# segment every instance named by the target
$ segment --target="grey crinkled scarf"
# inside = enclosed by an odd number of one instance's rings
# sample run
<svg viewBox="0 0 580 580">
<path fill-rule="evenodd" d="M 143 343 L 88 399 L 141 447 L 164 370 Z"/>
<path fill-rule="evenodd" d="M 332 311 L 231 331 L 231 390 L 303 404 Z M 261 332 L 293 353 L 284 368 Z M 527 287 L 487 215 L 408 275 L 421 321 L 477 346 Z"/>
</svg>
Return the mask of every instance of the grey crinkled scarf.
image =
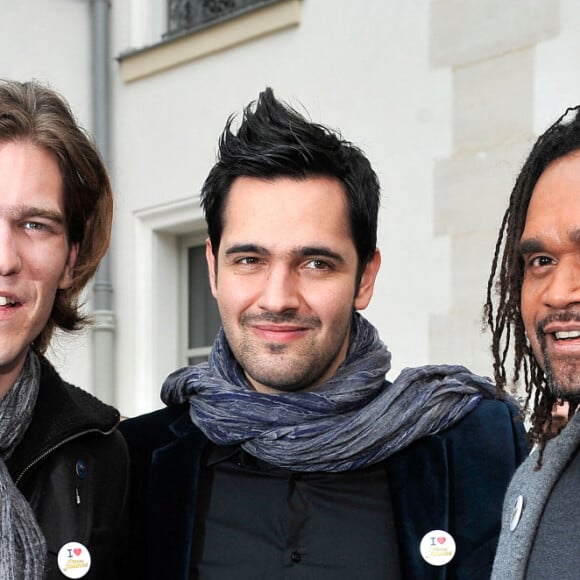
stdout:
<svg viewBox="0 0 580 580">
<path fill-rule="evenodd" d="M 13 482 L 5 463 L 19 443 L 30 422 L 38 393 L 40 376 L 40 366 L 37 356 L 30 350 L 20 376 L 14 385 L 0 401 L 0 579 L 5 580 L 41 580 L 44 576 L 46 553 L 45 540 L 30 506 Z"/>
<path fill-rule="evenodd" d="M 329 380 L 311 391 L 286 394 L 265 394 L 254 391 L 247 383 L 243 371 L 232 355 L 222 329 L 213 345 L 209 362 L 178 370 L 169 376 L 163 385 L 162 398 L 166 404 L 190 403 L 190 415 L 193 422 L 213 442 L 220 445 L 240 444 L 247 452 L 273 465 L 297 471 L 317 471 L 336 472 L 353 470 L 370 465 L 386 458 L 420 438 L 443 431 L 457 422 L 476 407 L 481 398 L 494 398 L 494 387 L 487 379 L 477 376 L 461 366 L 441 365 L 405 369 L 391 385 L 385 382 L 385 375 L 390 368 L 391 354 L 379 338 L 376 329 L 357 313 L 353 320 L 350 343 L 346 359 Z"/>
</svg>

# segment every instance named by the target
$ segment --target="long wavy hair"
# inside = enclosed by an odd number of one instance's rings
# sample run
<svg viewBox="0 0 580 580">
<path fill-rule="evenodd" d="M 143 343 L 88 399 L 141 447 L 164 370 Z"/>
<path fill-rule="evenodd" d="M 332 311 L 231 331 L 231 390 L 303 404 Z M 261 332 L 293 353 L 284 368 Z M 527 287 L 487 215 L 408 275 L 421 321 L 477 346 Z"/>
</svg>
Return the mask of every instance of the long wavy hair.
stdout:
<svg viewBox="0 0 580 580">
<path fill-rule="evenodd" d="M 79 250 L 73 273 L 71 288 L 58 290 L 50 317 L 45 327 L 33 344 L 42 352 L 47 348 L 56 327 L 69 331 L 80 329 L 89 319 L 80 310 L 79 295 L 94 274 L 109 245 L 113 211 L 113 200 L 109 176 L 96 146 L 92 140 L 77 123 L 66 101 L 53 90 L 38 83 L 0 80 L 0 142 L 14 142 L 21 141 L 33 144 L 53 153 L 58 161 L 63 182 L 66 227 L 69 244 L 79 244 Z"/>
</svg>

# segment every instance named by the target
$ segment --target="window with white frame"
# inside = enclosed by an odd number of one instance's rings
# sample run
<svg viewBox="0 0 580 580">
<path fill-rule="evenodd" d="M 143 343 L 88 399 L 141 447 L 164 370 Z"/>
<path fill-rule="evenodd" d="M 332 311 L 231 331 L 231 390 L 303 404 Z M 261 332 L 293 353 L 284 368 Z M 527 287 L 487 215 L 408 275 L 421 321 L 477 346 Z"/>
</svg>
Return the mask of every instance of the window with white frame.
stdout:
<svg viewBox="0 0 580 580">
<path fill-rule="evenodd" d="M 191 365 L 207 360 L 210 350 L 221 324 L 217 305 L 210 289 L 207 266 L 205 255 L 205 236 L 199 233 L 181 237 L 180 241 L 181 269 L 182 276 L 181 287 L 181 307 L 179 311 L 183 312 L 181 330 L 181 348 L 183 364 Z"/>
</svg>

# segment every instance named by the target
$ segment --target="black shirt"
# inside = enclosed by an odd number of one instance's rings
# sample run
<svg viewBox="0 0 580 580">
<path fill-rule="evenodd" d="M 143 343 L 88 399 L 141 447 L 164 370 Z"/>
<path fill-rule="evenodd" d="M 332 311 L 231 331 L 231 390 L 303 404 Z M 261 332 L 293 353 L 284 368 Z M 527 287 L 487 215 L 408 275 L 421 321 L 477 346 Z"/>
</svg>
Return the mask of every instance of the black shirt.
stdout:
<svg viewBox="0 0 580 580">
<path fill-rule="evenodd" d="M 383 463 L 360 471 L 341 473 L 296 473 L 273 467 L 251 456 L 239 448 L 210 446 L 202 465 L 198 492 L 190 578 L 195 580 L 397 580 L 401 578 L 396 536 L 385 468 Z"/>
</svg>

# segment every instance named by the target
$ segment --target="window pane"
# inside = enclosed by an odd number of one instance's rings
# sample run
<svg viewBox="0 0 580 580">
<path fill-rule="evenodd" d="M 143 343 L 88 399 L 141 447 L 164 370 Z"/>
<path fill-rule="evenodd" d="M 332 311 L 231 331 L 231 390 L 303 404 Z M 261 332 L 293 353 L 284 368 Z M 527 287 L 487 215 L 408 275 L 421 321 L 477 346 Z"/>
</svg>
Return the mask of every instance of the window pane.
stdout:
<svg viewBox="0 0 580 580">
<path fill-rule="evenodd" d="M 211 293 L 208 278 L 207 266 L 205 258 L 205 246 L 193 246 L 188 248 L 188 348 L 192 349 L 207 346 L 211 346 L 216 336 L 221 324 L 216 302 Z"/>
<path fill-rule="evenodd" d="M 238 16 L 247 12 L 281 0 L 167 0 L 168 20 L 168 36 L 189 30 L 202 27 L 217 22 Z"/>
<path fill-rule="evenodd" d="M 204 355 L 206 356 L 200 356 L 188 357 L 187 364 L 193 366 L 207 361 L 208 359 L 208 355 Z"/>
</svg>

